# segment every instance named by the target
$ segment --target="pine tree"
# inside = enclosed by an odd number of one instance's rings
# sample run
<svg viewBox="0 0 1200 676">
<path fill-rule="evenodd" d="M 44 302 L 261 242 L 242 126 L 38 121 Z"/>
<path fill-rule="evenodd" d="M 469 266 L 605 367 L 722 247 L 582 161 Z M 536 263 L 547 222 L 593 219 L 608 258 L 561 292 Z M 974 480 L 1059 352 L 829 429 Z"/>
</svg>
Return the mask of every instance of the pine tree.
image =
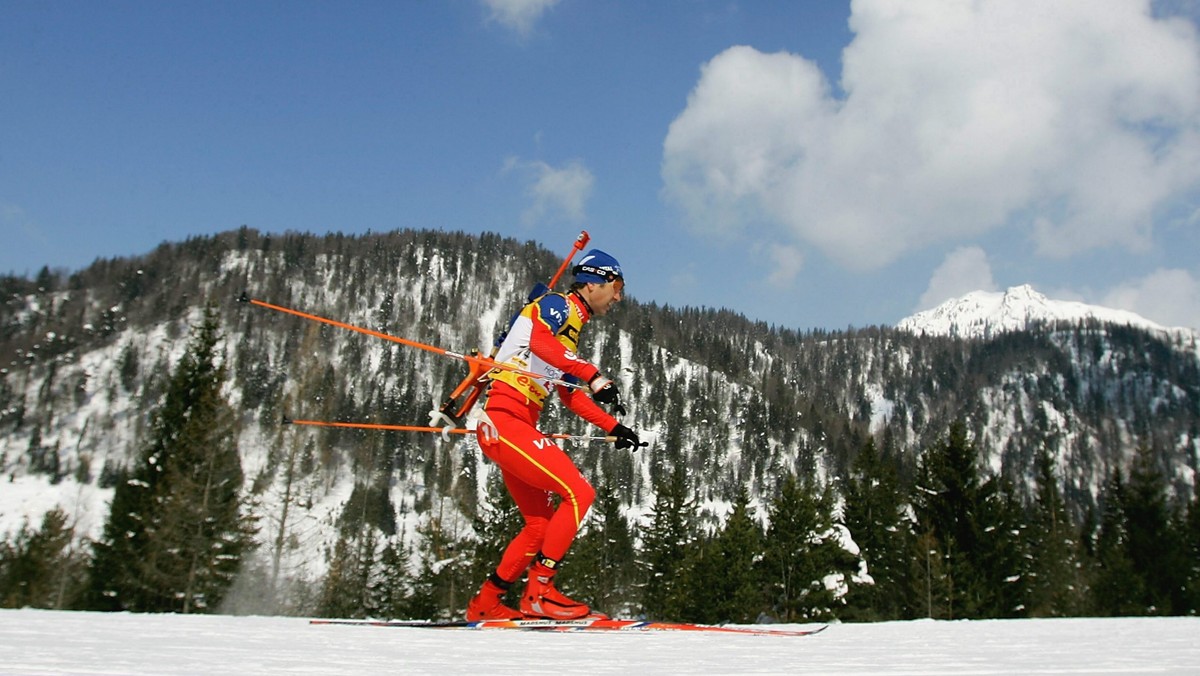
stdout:
<svg viewBox="0 0 1200 676">
<path fill-rule="evenodd" d="M 634 586 L 636 575 L 636 555 L 633 537 L 616 490 L 607 480 L 597 491 L 597 498 L 584 529 L 572 546 L 569 561 L 559 576 L 562 580 L 562 588 L 571 590 L 572 597 L 588 603 L 590 607 L 615 615 L 622 614 L 631 609 L 635 601 Z"/>
<path fill-rule="evenodd" d="M 1103 616 L 1119 616 L 1140 615 L 1145 611 L 1141 602 L 1145 597 L 1143 582 L 1129 554 L 1129 525 L 1125 514 L 1126 488 L 1122 473 L 1119 467 L 1113 471 L 1102 492 L 1102 517 L 1091 548 L 1093 556 L 1090 590 L 1090 613 Z"/>
<path fill-rule="evenodd" d="M 218 360 L 219 331 L 216 311 L 210 306 L 192 336 L 189 348 L 170 377 L 163 403 L 154 414 L 150 439 L 127 479 L 118 483 L 102 541 L 96 544 L 92 571 L 94 608 L 190 612 L 215 609 L 236 576 L 242 555 L 252 546 L 254 522 L 245 515 L 241 495 L 243 476 L 233 430 L 233 413 L 220 392 L 227 370 Z"/>
<path fill-rule="evenodd" d="M 770 506 L 769 522 L 764 553 L 760 565 L 761 575 L 773 610 L 781 621 L 788 622 L 830 618 L 834 607 L 843 603 L 825 581 L 839 578 L 843 580 L 856 569 L 858 560 L 842 547 L 836 536 L 838 532 L 832 516 L 832 498 L 828 492 L 820 493 L 812 482 L 802 482 L 789 473 L 784 479 Z"/>
<path fill-rule="evenodd" d="M 685 468 L 682 462 L 675 462 L 672 469 L 665 479 L 657 484 L 655 502 L 651 512 L 651 522 L 642 532 L 641 566 L 643 577 L 642 600 L 643 611 L 648 618 L 683 620 L 688 598 L 687 564 L 691 549 L 696 539 L 695 506 L 689 496 Z"/>
<path fill-rule="evenodd" d="M 329 565 L 322 585 L 316 613 L 320 617 L 361 618 L 366 616 L 366 607 L 362 582 L 364 563 L 359 557 L 361 550 L 357 543 L 343 533 L 336 541 L 333 552 L 328 555 Z"/>
<path fill-rule="evenodd" d="M 731 512 L 716 535 L 702 540 L 692 566 L 691 586 L 688 616 L 697 621 L 712 623 L 726 622 L 749 623 L 757 620 L 766 605 L 759 571 L 754 563 L 763 555 L 763 528 L 751 514 L 748 495 L 744 487 L 739 487 Z"/>
<path fill-rule="evenodd" d="M 948 436 L 926 453 L 919 468 L 918 484 L 914 493 L 914 507 L 917 515 L 919 532 L 926 536 L 925 541 L 933 556 L 942 558 L 940 566 L 944 579 L 931 581 L 927 587 L 943 588 L 947 596 L 937 604 L 946 610 L 941 619 L 956 619 L 982 617 L 979 600 L 986 582 L 980 570 L 981 538 L 988 525 L 980 521 L 984 518 L 982 506 L 981 482 L 976 464 L 976 449 L 967 437 L 965 424 L 957 422 L 951 426 Z"/>
<path fill-rule="evenodd" d="M 1192 615 L 1200 613 L 1200 487 L 1193 487 L 1193 498 L 1188 505 L 1187 513 L 1182 538 L 1186 553 L 1185 612 Z"/>
<path fill-rule="evenodd" d="M 851 616 L 867 620 L 902 619 L 916 616 L 916 612 L 908 601 L 910 580 L 910 551 L 914 545 L 910 524 L 903 511 L 903 497 L 894 463 L 882 458 L 872 439 L 867 439 L 854 461 L 849 479 L 845 483 L 844 521 L 859 548 L 873 582 L 859 587 L 849 600 Z"/>
<path fill-rule="evenodd" d="M 1152 615 L 1181 613 L 1184 604 L 1181 593 L 1186 584 L 1186 564 L 1183 560 L 1181 544 L 1174 536 L 1170 507 L 1167 501 L 1167 484 L 1165 476 L 1159 465 L 1157 453 L 1150 447 L 1140 447 L 1135 455 L 1123 504 L 1124 514 L 1127 521 L 1127 554 L 1142 584 L 1143 597 L 1139 600 L 1143 613 Z"/>
<path fill-rule="evenodd" d="M 757 621 L 765 606 L 760 572 L 755 564 L 763 554 L 764 542 L 763 526 L 751 512 L 749 497 L 742 485 L 735 497 L 733 508 L 719 535 L 717 550 L 721 564 L 721 575 L 718 579 L 714 591 L 719 600 L 717 616 L 718 621 L 747 623 Z"/>
<path fill-rule="evenodd" d="M 379 565 L 372 575 L 368 592 L 367 613 L 374 617 L 393 619 L 410 618 L 411 598 L 411 577 L 408 570 L 408 557 L 399 540 L 394 538 L 389 540 L 379 556 Z"/>
<path fill-rule="evenodd" d="M 1024 521 L 1024 511 L 1011 484 L 1000 477 L 991 477 L 981 486 L 977 520 L 980 525 L 977 549 L 971 556 L 980 579 L 971 590 L 973 594 L 968 603 L 978 617 L 994 617 L 1013 618 L 1027 615 L 1029 595 L 1029 564 Z"/>
<path fill-rule="evenodd" d="M 1082 564 L 1076 535 L 1079 531 L 1070 520 L 1054 471 L 1053 459 L 1046 448 L 1042 448 L 1037 457 L 1036 491 L 1030 533 L 1030 600 L 1029 615 L 1035 617 L 1054 617 L 1075 616 L 1081 612 L 1080 597 L 1084 586 L 1080 574 Z"/>
<path fill-rule="evenodd" d="M 413 592 L 410 605 L 412 617 L 420 619 L 447 619 L 461 614 L 468 601 L 480 584 L 480 580 L 470 576 L 472 548 L 472 542 L 457 535 L 449 522 L 455 516 L 443 508 L 438 514 L 429 514 L 426 519 L 418 528 L 418 536 L 422 544 L 418 557 L 418 570 L 413 582 Z"/>
<path fill-rule="evenodd" d="M 0 542 L 0 607 L 9 608 L 29 607 L 59 609 L 70 607 L 83 590 L 87 562 L 85 557 L 73 548 L 74 531 L 67 523 L 67 515 L 58 507 L 44 514 L 39 530 L 30 530 L 27 524 L 18 529 L 13 542 Z"/>
<path fill-rule="evenodd" d="M 952 578 L 948 572 L 948 556 L 945 552 L 945 548 L 933 532 L 923 528 L 913 541 L 912 555 L 909 567 L 909 577 L 913 581 L 911 586 L 913 603 L 917 616 L 933 619 L 938 618 L 948 618 L 952 616 L 950 604 Z"/>
</svg>

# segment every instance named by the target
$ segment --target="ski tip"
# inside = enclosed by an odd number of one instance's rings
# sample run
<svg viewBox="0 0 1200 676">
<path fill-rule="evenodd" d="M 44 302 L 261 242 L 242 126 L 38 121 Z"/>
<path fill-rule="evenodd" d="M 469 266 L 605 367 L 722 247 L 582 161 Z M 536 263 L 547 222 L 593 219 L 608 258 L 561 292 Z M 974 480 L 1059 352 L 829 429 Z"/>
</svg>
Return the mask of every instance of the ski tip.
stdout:
<svg viewBox="0 0 1200 676">
<path fill-rule="evenodd" d="M 286 425 L 291 424 L 293 423 L 293 419 L 288 416 L 285 413 L 281 418 L 281 424 Z"/>
<path fill-rule="evenodd" d="M 244 289 L 236 300 L 240 303 L 249 303 L 250 299 L 246 291 Z"/>
</svg>

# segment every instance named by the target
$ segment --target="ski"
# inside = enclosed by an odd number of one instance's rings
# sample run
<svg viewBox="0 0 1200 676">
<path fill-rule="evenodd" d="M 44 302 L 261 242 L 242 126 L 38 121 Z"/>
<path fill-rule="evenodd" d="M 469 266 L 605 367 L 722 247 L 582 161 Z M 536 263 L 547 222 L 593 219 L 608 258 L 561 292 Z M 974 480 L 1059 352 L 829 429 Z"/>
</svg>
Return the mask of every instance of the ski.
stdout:
<svg viewBox="0 0 1200 676">
<path fill-rule="evenodd" d="M 666 622 L 646 620 L 603 618 L 585 618 L 574 620 L 531 619 L 466 621 L 420 621 L 333 619 L 311 619 L 310 625 L 340 625 L 440 629 L 499 630 L 514 630 L 556 632 L 600 632 L 609 631 L 638 632 L 704 632 L 764 636 L 809 636 L 823 631 L 827 625 L 801 629 L 774 629 L 767 625 L 715 625 L 679 622 Z"/>
</svg>

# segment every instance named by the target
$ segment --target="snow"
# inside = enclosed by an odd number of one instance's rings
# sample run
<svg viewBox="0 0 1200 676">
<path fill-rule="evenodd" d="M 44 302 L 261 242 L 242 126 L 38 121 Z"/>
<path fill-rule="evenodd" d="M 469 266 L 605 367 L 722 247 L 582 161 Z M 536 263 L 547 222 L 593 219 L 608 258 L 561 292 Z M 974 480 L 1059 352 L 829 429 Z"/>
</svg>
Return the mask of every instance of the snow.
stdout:
<svg viewBox="0 0 1200 676">
<path fill-rule="evenodd" d="M 864 395 L 870 403 L 871 415 L 869 429 L 872 434 L 879 434 L 890 421 L 894 413 L 895 403 L 885 396 L 883 387 L 876 383 L 866 383 Z"/>
<path fill-rule="evenodd" d="M 1194 674 L 1200 661 L 1200 618 L 1147 618 L 889 622 L 870 624 L 837 624 L 818 635 L 803 637 L 734 636 L 688 633 L 552 633 L 408 629 L 344 626 L 315 626 L 300 618 L 86 613 L 28 610 L 0 610 L 0 673 L 29 675 L 170 674 L 352 675 L 383 674 L 691 673 L 950 674 Z"/>
<path fill-rule="evenodd" d="M 1176 340 L 1195 339 L 1197 332 L 1184 328 L 1167 328 L 1132 312 L 1092 305 L 1074 301 L 1051 300 L 1028 285 L 1020 285 L 1001 292 L 974 291 L 960 298 L 952 299 L 932 309 L 919 312 L 900 321 L 896 328 L 918 334 L 958 336 L 965 338 L 986 338 L 1001 332 L 1025 330 L 1031 323 L 1063 321 L 1076 322 L 1086 319 L 1093 319 L 1108 323 L 1138 327 L 1156 334 L 1173 336 Z"/>
<path fill-rule="evenodd" d="M 0 478 L 0 534 L 0 540 L 11 540 L 23 526 L 35 531 L 41 529 L 43 516 L 54 508 L 60 508 L 68 517 L 68 525 L 78 534 L 95 540 L 100 538 L 109 511 L 112 489 L 99 488 L 95 483 L 80 484 L 70 476 L 59 483 L 53 485 L 45 475 L 7 476 Z"/>
</svg>

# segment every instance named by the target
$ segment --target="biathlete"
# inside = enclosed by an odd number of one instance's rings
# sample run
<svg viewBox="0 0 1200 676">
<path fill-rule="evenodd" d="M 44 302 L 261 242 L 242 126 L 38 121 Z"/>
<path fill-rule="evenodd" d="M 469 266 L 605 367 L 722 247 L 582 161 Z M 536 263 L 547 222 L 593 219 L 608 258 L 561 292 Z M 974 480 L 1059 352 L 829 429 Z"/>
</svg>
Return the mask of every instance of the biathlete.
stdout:
<svg viewBox="0 0 1200 676">
<path fill-rule="evenodd" d="M 537 423 L 550 391 L 540 378 L 497 368 L 489 374 L 491 381 L 476 432 L 483 453 L 499 467 L 506 487 L 524 518 L 524 527 L 506 547 L 497 567 L 467 605 L 467 620 L 533 618 L 574 619 L 590 615 L 589 607 L 560 593 L 552 582 L 595 497 L 595 491 L 563 449 L 538 430 Z M 594 248 L 573 268 L 574 282 L 567 293 L 548 293 L 531 301 L 514 319 L 496 355 L 496 362 L 555 379 L 588 384 L 591 394 L 556 384 L 557 395 L 571 411 L 615 437 L 617 449 L 641 446 L 639 435 L 596 404 L 606 404 L 622 416 L 626 413 L 613 380 L 601 375 L 599 368 L 578 356 L 579 333 L 592 316 L 602 316 L 623 297 L 624 280 L 621 268 L 615 258 Z M 518 611 L 502 603 L 503 595 L 528 569 L 528 578 Z"/>
</svg>

